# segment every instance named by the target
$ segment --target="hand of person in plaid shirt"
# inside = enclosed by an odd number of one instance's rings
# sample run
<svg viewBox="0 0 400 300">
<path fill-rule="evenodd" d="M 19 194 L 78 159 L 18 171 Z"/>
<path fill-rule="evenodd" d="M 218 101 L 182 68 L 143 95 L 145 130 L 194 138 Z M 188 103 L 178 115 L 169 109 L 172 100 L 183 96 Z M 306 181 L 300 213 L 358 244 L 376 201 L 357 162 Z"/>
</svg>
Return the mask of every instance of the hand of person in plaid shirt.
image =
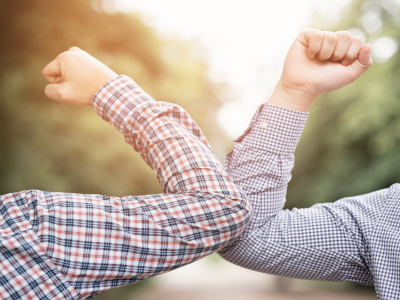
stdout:
<svg viewBox="0 0 400 300">
<path fill-rule="evenodd" d="M 124 134 L 125 139 L 142 157 L 155 172 L 165 194 L 117 197 L 48 192 L 31 190 L 0 196 L 0 299 L 90 299 L 104 290 L 136 282 L 178 268 L 208 255 L 232 242 L 244 229 L 250 219 L 250 206 L 244 194 L 227 175 L 198 126 L 184 110 L 176 105 L 154 100 L 127 76 L 120 76 L 82 50 L 73 48 L 60 55 L 44 69 L 43 74 L 49 82 L 44 93 L 54 100 L 76 105 L 91 105 L 98 114 Z"/>
<path fill-rule="evenodd" d="M 43 75 L 49 82 L 45 89 L 45 93 L 50 99 L 69 104 L 84 106 L 89 106 L 95 93 L 107 82 L 118 76 L 115 72 L 86 52 L 76 47 L 72 47 L 67 51 L 62 53 L 55 59 L 46 66 L 43 70 Z"/>
</svg>

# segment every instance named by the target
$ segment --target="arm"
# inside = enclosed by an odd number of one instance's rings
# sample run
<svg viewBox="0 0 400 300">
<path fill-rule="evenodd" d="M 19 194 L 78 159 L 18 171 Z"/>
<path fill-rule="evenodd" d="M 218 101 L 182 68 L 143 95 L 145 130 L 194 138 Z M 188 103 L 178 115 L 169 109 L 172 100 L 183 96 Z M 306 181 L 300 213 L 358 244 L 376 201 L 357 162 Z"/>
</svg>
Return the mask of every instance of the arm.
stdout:
<svg viewBox="0 0 400 300">
<path fill-rule="evenodd" d="M 281 78 L 268 104 L 261 106 L 253 119 L 249 128 L 235 143 L 233 151 L 226 158 L 227 170 L 237 184 L 245 190 L 252 204 L 254 216 L 250 224 L 238 241 L 222 250 L 220 254 L 226 259 L 244 267 L 271 274 L 304 279 L 338 281 L 355 281 L 365 284 L 373 283 L 366 256 L 368 250 L 363 241 L 365 226 L 359 220 L 370 218 L 374 201 L 386 192 L 376 193 L 362 199 L 341 200 L 333 204 L 316 205 L 308 209 L 282 210 L 285 203 L 287 185 L 290 180 L 294 161 L 293 154 L 308 116 L 307 112 L 318 95 L 335 90 L 353 81 L 365 71 L 372 63 L 369 53 L 370 45 L 362 45 L 361 41 L 344 33 L 324 33 L 317 31 L 305 31 L 300 34 L 289 51 Z"/>
<path fill-rule="evenodd" d="M 281 77 L 274 91 L 267 104 L 261 106 L 253 118 L 249 127 L 242 136 L 235 141 L 235 148 L 226 158 L 226 164 L 230 173 L 248 194 L 257 194 L 262 198 L 270 196 L 270 191 L 267 187 L 274 187 L 274 193 L 280 191 L 279 202 L 271 201 L 274 208 L 263 210 L 263 217 L 267 218 L 279 212 L 284 207 L 287 185 L 291 177 L 291 171 L 294 165 L 294 152 L 308 116 L 308 111 L 318 96 L 338 89 L 354 81 L 373 64 L 370 55 L 370 44 L 364 45 L 359 37 L 353 37 L 347 32 L 340 32 L 334 33 L 315 30 L 305 30 L 298 35 L 287 55 Z M 279 155 L 283 160 L 282 164 L 270 165 L 275 161 L 265 154 Z M 243 155 L 249 150 L 253 150 L 261 158 L 250 158 Z M 256 169 L 260 169 L 260 173 L 252 174 Z M 263 156 L 258 150 L 264 150 Z M 260 214 L 257 209 L 254 215 Z M 250 164 L 246 167 L 242 167 L 246 164 Z"/>
<path fill-rule="evenodd" d="M 241 190 L 236 187 L 212 152 L 200 129 L 185 111 L 176 105 L 155 101 L 148 95 L 130 78 L 118 75 L 80 49 L 74 48 L 60 56 L 43 70 L 50 83 L 46 88 L 46 94 L 54 100 L 79 105 L 91 105 L 98 114 L 124 134 L 126 140 L 155 171 L 165 193 L 156 195 L 116 197 L 28 191 L 2 196 L 2 203 L 20 203 L 23 199 L 27 204 L 22 209 L 25 216 L 29 215 L 29 222 L 23 225 L 32 232 L 45 257 L 51 261 L 52 271 L 57 273 L 72 294 L 76 292 L 81 297 L 91 297 L 103 290 L 139 281 L 180 267 L 203 257 L 230 243 L 242 232 L 250 217 L 249 204 Z M 16 274 L 19 285 L 24 282 L 29 285 L 28 274 L 21 278 L 22 274 Z M 48 282 L 41 283 L 42 291 L 52 285 Z M 36 274 L 47 274 L 41 268 Z"/>
</svg>

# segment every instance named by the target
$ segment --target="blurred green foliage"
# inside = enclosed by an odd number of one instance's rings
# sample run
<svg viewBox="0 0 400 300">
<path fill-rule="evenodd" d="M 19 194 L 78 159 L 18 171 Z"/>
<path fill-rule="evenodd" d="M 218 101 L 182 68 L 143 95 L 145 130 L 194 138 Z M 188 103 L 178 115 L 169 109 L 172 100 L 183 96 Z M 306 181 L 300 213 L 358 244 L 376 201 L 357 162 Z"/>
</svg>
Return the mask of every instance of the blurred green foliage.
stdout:
<svg viewBox="0 0 400 300">
<path fill-rule="evenodd" d="M 158 100 L 177 103 L 185 108 L 198 123 L 214 146 L 223 144 L 228 138 L 216 122 L 216 114 L 221 103 L 218 99 L 219 87 L 207 78 L 207 65 L 196 53 L 198 45 L 189 41 L 170 41 L 161 39 L 155 30 L 144 24 L 138 15 L 104 12 L 101 0 L 86 1 L 78 0 L 36 0 L 32 1 L 12 0 L 1 0 L 0 5 L 0 113 L 0 194 L 30 189 L 80 193 L 92 193 L 116 196 L 157 193 L 162 191 L 153 172 L 124 141 L 123 136 L 103 120 L 90 108 L 74 107 L 51 101 L 44 96 L 45 79 L 41 75 L 42 69 L 60 53 L 75 45 L 84 49 L 119 73 L 131 76 L 151 95 Z M 122 299 L 144 284 L 148 286 L 147 282 L 109 291 L 100 295 L 98 299 Z"/>
<path fill-rule="evenodd" d="M 40 75 L 44 66 L 62 52 L 75 45 L 87 51 L 108 65 L 119 73 L 131 76 L 151 95 L 156 99 L 180 104 L 193 116 L 212 143 L 221 144 L 226 137 L 216 123 L 216 114 L 221 104 L 218 100 L 218 86 L 207 78 L 207 64 L 192 53 L 197 44 L 186 41 L 172 41 L 162 40 L 153 29 L 143 23 L 138 15 L 112 14 L 102 11 L 102 0 L 85 1 L 75 0 L 64 1 L 48 0 L 23 1 L 5 0 L 0 2 L 0 34 L 2 42 L 0 49 L 0 168 L 0 194 L 28 189 L 37 189 L 66 192 L 97 193 L 119 196 L 131 194 L 145 194 L 162 192 L 153 173 L 124 141 L 122 135 L 101 119 L 89 108 L 78 108 L 50 101 L 44 96 L 45 79 Z"/>
<path fill-rule="evenodd" d="M 333 93 L 322 96 L 317 101 L 311 111 L 310 118 L 296 153 L 296 164 L 293 174 L 293 179 L 289 186 L 287 207 L 308 207 L 314 203 L 332 201 L 343 197 L 357 195 L 388 187 L 392 184 L 400 181 L 400 61 L 400 52 L 398 51 L 390 58 L 385 61 L 377 54 L 388 49 L 378 43 L 380 38 L 386 37 L 400 45 L 400 2 L 395 0 L 356 0 L 343 10 L 339 19 L 335 20 L 334 24 L 327 24 L 323 15 L 315 23 L 315 27 L 324 30 L 351 30 L 366 37 L 366 41 L 372 44 L 375 63 L 370 69 L 351 85 Z"/>
</svg>

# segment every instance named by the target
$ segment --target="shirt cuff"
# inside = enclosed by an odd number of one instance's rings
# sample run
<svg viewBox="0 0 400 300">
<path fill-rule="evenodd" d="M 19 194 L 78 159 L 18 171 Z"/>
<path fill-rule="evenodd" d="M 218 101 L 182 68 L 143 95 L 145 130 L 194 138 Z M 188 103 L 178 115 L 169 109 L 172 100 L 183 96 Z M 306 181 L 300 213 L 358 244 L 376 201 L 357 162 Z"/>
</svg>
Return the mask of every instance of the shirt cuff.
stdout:
<svg viewBox="0 0 400 300">
<path fill-rule="evenodd" d="M 272 105 L 267 103 L 260 106 L 254 116 L 249 127 L 247 129 L 235 142 L 239 142 L 248 147 L 253 147 L 274 153 L 288 155 L 293 154 L 299 141 L 305 125 L 307 121 L 309 113 L 295 111 Z"/>
<path fill-rule="evenodd" d="M 126 75 L 121 75 L 111 80 L 105 84 L 97 91 L 92 100 L 92 108 L 98 113 L 101 118 L 110 123 L 121 132 L 124 132 L 129 119 L 139 117 L 141 111 L 151 102 L 155 102 L 155 100 L 145 93 L 135 81 Z"/>
</svg>

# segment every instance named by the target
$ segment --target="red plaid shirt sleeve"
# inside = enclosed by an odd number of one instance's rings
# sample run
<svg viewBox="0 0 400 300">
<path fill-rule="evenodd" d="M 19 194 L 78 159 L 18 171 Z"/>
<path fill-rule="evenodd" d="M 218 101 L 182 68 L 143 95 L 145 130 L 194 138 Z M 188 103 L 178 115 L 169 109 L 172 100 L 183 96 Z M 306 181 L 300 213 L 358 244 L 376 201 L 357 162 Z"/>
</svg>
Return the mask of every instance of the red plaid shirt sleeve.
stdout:
<svg viewBox="0 0 400 300">
<path fill-rule="evenodd" d="M 250 218 L 250 206 L 243 193 L 226 174 L 220 162 L 216 159 L 200 129 L 185 111 L 177 105 L 155 101 L 148 95 L 129 77 L 121 76 L 104 85 L 93 98 L 93 107 L 98 114 L 124 134 L 126 140 L 154 170 L 165 193 L 156 195 L 115 197 L 47 192 L 31 190 L 1 196 L 0 257 L 0 299 L 90 299 L 103 290 L 136 282 L 174 269 L 201 258 L 229 244 L 242 232 Z"/>
</svg>

